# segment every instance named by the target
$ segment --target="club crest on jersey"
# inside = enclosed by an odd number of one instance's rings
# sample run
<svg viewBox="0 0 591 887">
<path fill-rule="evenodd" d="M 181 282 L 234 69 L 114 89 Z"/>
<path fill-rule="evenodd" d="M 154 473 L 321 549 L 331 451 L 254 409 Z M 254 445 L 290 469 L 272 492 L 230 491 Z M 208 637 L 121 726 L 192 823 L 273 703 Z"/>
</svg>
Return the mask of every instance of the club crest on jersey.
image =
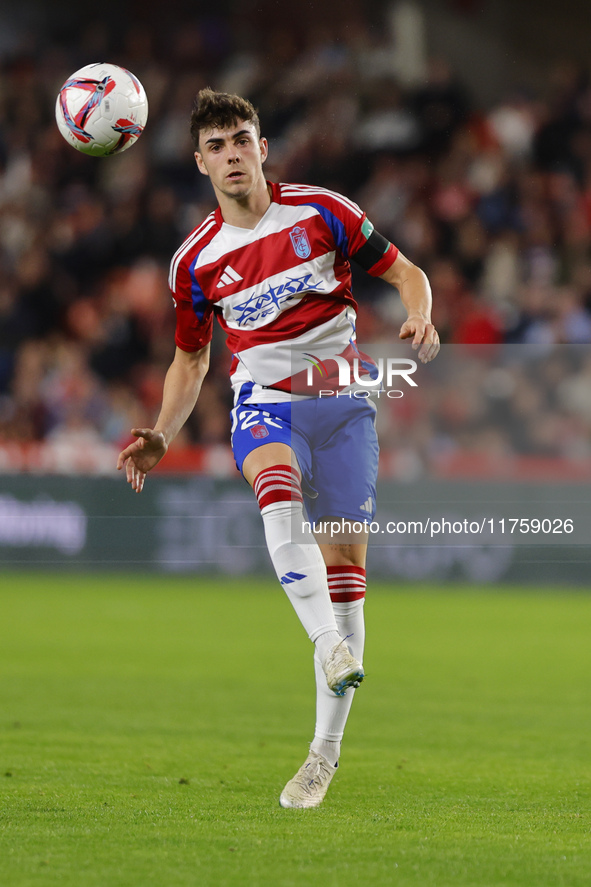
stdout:
<svg viewBox="0 0 591 887">
<path fill-rule="evenodd" d="M 266 437 L 270 434 L 266 426 L 262 424 L 257 424 L 250 429 L 252 437 L 256 439 L 261 439 Z"/>
<path fill-rule="evenodd" d="M 311 253 L 311 246 L 305 229 L 299 226 L 295 226 L 290 232 L 290 236 L 295 253 L 300 258 L 305 259 L 309 257 Z"/>
</svg>

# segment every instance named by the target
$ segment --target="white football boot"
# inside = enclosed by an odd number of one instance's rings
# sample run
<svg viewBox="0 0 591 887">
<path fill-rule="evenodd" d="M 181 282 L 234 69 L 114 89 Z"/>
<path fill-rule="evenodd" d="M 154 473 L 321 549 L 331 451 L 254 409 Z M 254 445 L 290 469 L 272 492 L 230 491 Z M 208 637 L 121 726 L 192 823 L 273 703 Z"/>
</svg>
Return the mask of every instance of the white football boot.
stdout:
<svg viewBox="0 0 591 887">
<path fill-rule="evenodd" d="M 295 775 L 286 785 L 280 797 L 280 805 L 284 808 L 311 808 L 319 806 L 323 800 L 338 766 L 331 765 L 325 758 L 311 750 L 306 760 Z"/>
<path fill-rule="evenodd" d="M 343 639 L 330 650 L 323 666 L 326 676 L 328 688 L 338 696 L 344 696 L 346 691 L 350 687 L 358 687 L 363 680 L 365 676 L 362 664 L 352 655 L 346 644 L 346 639 Z"/>
</svg>

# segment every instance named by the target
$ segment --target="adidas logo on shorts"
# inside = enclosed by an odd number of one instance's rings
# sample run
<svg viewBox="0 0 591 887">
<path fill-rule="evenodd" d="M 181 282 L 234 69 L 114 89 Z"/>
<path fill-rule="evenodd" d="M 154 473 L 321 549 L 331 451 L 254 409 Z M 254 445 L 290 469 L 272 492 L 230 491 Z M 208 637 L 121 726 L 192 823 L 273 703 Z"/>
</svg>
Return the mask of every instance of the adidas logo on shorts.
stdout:
<svg viewBox="0 0 591 887">
<path fill-rule="evenodd" d="M 373 501 L 372 497 L 368 497 L 368 499 L 360 506 L 360 510 L 367 511 L 365 512 L 371 513 L 373 509 Z"/>
</svg>

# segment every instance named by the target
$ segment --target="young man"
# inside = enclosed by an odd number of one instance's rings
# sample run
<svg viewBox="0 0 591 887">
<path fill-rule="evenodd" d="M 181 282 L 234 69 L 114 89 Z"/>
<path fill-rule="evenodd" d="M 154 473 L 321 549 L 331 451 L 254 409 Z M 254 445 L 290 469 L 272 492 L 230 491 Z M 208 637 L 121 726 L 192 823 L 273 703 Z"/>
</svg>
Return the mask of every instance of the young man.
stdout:
<svg viewBox="0 0 591 887">
<path fill-rule="evenodd" d="M 282 807 L 314 807 L 321 803 L 338 764 L 341 741 L 355 689 L 364 678 L 363 667 L 366 535 L 324 541 L 304 532 L 304 499 L 311 520 L 374 518 L 377 457 L 373 403 L 363 398 L 317 398 L 301 384 L 307 366 L 318 361 L 351 359 L 355 354 L 355 303 L 352 297 L 349 258 L 398 289 L 408 315 L 399 336 L 410 340 L 423 363 L 432 359 L 440 349 L 438 335 L 430 321 L 431 295 L 426 275 L 375 231 L 358 206 L 343 196 L 317 187 L 268 183 L 262 172 L 268 149 L 253 105 L 242 98 L 205 89 L 198 94 L 191 121 L 197 167 L 211 181 L 219 206 L 185 241 L 172 259 L 169 282 L 177 315 L 176 353 L 165 380 L 162 408 L 154 429 L 133 429 L 136 440 L 120 454 L 118 464 L 136 493 L 142 490 L 147 472 L 159 462 L 195 406 L 207 368 L 213 315 L 217 315 L 233 355 L 231 378 L 234 394 L 232 444 L 238 468 L 255 492 L 261 511 L 269 553 L 279 579 L 315 649 L 314 658 L 317 688 L 316 727 L 308 758 L 280 795 Z"/>
</svg>

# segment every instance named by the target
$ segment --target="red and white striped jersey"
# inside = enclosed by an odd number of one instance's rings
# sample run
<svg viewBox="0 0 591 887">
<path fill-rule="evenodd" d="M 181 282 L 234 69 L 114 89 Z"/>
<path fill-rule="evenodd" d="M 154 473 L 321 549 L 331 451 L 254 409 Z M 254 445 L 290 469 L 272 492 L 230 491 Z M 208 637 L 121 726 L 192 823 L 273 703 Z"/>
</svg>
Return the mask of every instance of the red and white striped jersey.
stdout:
<svg viewBox="0 0 591 887">
<path fill-rule="evenodd" d="M 231 378 L 236 400 L 253 403 L 286 401 L 293 398 L 291 378 L 311 365 L 302 354 L 323 360 L 346 352 L 355 340 L 356 304 L 351 293 L 351 274 L 349 262 L 366 244 L 374 228 L 356 203 L 337 193 L 314 186 L 270 183 L 273 199 L 267 211 L 253 230 L 226 225 L 219 208 L 188 236 L 171 261 L 169 283 L 177 314 L 176 343 L 179 348 L 192 353 L 210 342 L 214 312 L 227 336 L 227 344 L 233 355 Z M 392 244 L 368 271 L 375 277 L 385 272 L 394 262 L 399 251 Z"/>
</svg>

